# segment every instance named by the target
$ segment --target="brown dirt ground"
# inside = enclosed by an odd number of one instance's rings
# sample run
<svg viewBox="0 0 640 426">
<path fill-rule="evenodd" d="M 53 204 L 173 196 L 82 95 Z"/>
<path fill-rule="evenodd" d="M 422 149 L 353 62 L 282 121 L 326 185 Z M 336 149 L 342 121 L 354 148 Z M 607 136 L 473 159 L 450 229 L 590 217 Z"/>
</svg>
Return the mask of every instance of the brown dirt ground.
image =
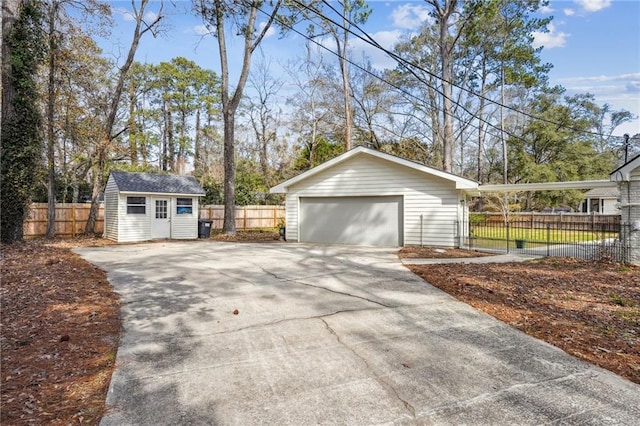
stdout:
<svg viewBox="0 0 640 426">
<path fill-rule="evenodd" d="M 401 258 L 462 258 L 481 257 L 495 255 L 492 253 L 488 253 L 479 251 L 454 248 L 446 248 L 424 247 L 410 246 L 399 249 L 398 256 Z"/>
<path fill-rule="evenodd" d="M 597 263 L 578 259 L 562 258 L 547 258 L 532 262 L 493 264 L 463 264 L 407 265 L 410 269 L 428 282 L 466 303 L 526 333 L 560 348 L 570 354 L 609 370 L 640 385 L 640 267 L 605 262 Z"/>
<path fill-rule="evenodd" d="M 69 250 L 73 247 L 110 244 L 103 239 L 84 238 L 71 241 L 51 240 L 36 240 L 2 246 L 0 319 L 2 330 L 0 337 L 1 353 L 0 424 L 47 424 L 58 425 L 81 424 L 97 424 L 103 415 L 106 395 L 114 364 L 120 332 L 119 299 L 106 279 L 105 273 L 86 262 Z"/>
</svg>

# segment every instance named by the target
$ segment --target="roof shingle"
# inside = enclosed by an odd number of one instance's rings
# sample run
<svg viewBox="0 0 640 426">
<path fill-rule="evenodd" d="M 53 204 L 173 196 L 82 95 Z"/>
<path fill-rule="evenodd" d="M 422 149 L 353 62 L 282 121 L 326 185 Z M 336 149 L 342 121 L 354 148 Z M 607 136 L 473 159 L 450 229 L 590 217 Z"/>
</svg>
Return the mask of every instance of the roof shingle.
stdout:
<svg viewBox="0 0 640 426">
<path fill-rule="evenodd" d="M 178 194 L 205 195 L 205 192 L 195 178 L 190 176 L 165 175 L 145 173 L 137 173 L 117 171 L 112 171 L 111 173 L 119 190 L 123 192 L 157 193 Z"/>
</svg>

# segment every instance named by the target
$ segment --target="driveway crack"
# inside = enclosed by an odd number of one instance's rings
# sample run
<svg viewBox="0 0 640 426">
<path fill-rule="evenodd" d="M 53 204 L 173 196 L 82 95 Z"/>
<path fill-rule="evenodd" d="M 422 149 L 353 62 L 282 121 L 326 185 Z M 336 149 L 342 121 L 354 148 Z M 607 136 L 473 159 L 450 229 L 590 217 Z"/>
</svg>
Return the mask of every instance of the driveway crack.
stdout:
<svg viewBox="0 0 640 426">
<path fill-rule="evenodd" d="M 376 370 L 371 366 L 367 360 L 351 347 L 342 341 L 340 337 L 324 318 L 320 317 L 319 319 L 323 322 L 326 328 L 336 339 L 341 345 L 347 349 L 363 362 L 367 369 L 372 372 L 378 382 L 390 393 L 395 396 L 396 399 L 401 402 L 410 415 L 415 419 L 416 417 L 416 413 L 415 409 L 407 400 L 403 399 L 393 385 L 382 376 L 378 374 Z"/>
<path fill-rule="evenodd" d="M 496 391 L 492 392 L 483 393 L 467 399 L 452 402 L 437 406 L 419 413 L 420 416 L 427 416 L 465 409 L 476 404 L 481 404 L 488 400 L 495 400 L 523 389 L 528 389 L 535 388 L 541 385 L 552 383 L 560 383 L 580 378 L 593 376 L 593 372 L 588 370 L 586 371 L 573 373 L 568 375 L 550 378 L 534 382 L 517 383 Z M 576 413 L 568 414 L 567 419 L 580 413 Z M 552 420 L 552 423 L 559 422 L 562 418 Z"/>
<path fill-rule="evenodd" d="M 355 298 L 369 302 L 387 308 L 392 308 L 396 306 L 388 305 L 376 300 L 342 291 L 335 290 L 325 287 L 302 282 L 295 279 L 289 279 L 278 275 L 266 269 L 260 265 L 253 264 L 259 267 L 262 271 L 276 279 L 284 282 L 293 283 L 305 286 L 319 289 L 327 291 L 336 294 L 350 297 Z"/>
</svg>

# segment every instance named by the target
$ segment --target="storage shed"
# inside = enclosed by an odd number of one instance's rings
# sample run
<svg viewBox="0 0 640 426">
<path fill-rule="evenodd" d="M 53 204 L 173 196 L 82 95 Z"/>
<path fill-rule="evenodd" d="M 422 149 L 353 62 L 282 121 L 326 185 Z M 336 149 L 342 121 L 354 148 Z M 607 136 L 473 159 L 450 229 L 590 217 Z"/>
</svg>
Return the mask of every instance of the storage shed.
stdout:
<svg viewBox="0 0 640 426">
<path fill-rule="evenodd" d="M 115 171 L 110 174 L 105 190 L 104 237 L 119 242 L 135 242 L 156 239 L 196 239 L 198 235 L 198 219 L 199 197 L 204 196 L 205 192 L 194 177 L 143 173 L 135 173 Z"/>
<path fill-rule="evenodd" d="M 466 200 L 467 195 L 477 193 L 478 183 L 473 181 L 414 162 L 364 147 L 357 147 L 329 161 L 271 188 L 271 193 L 286 193 L 286 241 L 384 246 L 427 245 L 447 247 L 459 246 L 459 238 L 468 215 Z"/>
</svg>

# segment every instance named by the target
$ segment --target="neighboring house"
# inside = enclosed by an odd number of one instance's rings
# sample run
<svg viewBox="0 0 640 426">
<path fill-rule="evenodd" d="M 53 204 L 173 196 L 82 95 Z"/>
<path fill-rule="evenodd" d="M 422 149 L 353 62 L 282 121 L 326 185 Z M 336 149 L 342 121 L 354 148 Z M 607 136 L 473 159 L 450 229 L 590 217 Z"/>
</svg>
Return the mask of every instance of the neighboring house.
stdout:
<svg viewBox="0 0 640 426">
<path fill-rule="evenodd" d="M 467 220 L 466 198 L 468 194 L 476 194 L 478 186 L 476 182 L 404 159 L 363 147 L 357 147 L 329 161 L 271 188 L 271 193 L 286 193 L 286 241 L 384 246 L 424 245 L 451 247 L 458 246 L 461 224 Z"/>
<path fill-rule="evenodd" d="M 621 221 L 625 225 L 621 234 L 621 238 L 625 244 L 629 249 L 629 261 L 640 266 L 640 154 L 633 158 L 610 174 L 610 180 L 617 183 L 620 189 L 620 207 Z"/>
<path fill-rule="evenodd" d="M 204 196 L 205 192 L 194 177 L 113 171 L 110 175 L 105 189 L 104 230 L 104 237 L 119 242 L 133 242 L 157 239 L 194 239 L 198 237 L 198 219 L 199 197 Z"/>
<path fill-rule="evenodd" d="M 596 188 L 588 191 L 584 194 L 584 200 L 580 203 L 579 211 L 583 213 L 614 214 L 619 214 L 621 210 L 616 206 L 619 202 L 620 192 L 618 188 Z"/>
</svg>

